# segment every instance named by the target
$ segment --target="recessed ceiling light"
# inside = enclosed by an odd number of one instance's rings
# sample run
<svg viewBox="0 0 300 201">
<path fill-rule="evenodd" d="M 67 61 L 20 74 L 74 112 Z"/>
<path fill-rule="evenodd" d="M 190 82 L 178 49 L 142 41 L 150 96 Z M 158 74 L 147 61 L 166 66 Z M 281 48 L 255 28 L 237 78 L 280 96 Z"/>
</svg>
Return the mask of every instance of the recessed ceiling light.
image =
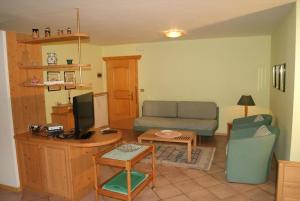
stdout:
<svg viewBox="0 0 300 201">
<path fill-rule="evenodd" d="M 174 29 L 169 29 L 171 30 L 164 31 L 165 36 L 171 38 L 176 38 L 180 37 L 186 33 L 182 30 Z"/>
</svg>

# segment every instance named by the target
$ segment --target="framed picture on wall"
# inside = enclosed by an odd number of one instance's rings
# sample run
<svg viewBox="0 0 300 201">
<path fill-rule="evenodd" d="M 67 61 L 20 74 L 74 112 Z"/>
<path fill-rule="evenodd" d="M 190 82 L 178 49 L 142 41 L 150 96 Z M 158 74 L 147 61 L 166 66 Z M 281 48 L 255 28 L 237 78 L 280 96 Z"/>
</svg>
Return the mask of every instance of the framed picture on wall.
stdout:
<svg viewBox="0 0 300 201">
<path fill-rule="evenodd" d="M 53 81 L 60 81 L 60 72 L 58 71 L 48 71 L 47 74 L 47 81 L 51 82 L 51 81 L 55 82 Z M 48 91 L 57 91 L 61 90 L 61 86 L 59 85 L 51 85 L 49 86 L 48 87 Z"/>
<path fill-rule="evenodd" d="M 275 89 L 276 87 L 276 66 L 275 64 L 272 68 L 272 85 Z"/>
<path fill-rule="evenodd" d="M 75 89 L 76 87 L 76 78 L 75 71 L 65 71 L 64 74 L 64 81 L 66 85 L 65 86 L 65 90 Z"/>
<path fill-rule="evenodd" d="M 281 64 L 280 67 L 279 71 L 280 73 L 280 90 L 284 92 L 285 92 L 285 88 L 286 76 L 286 64 L 284 63 L 285 64 Z"/>
<path fill-rule="evenodd" d="M 275 75 L 276 81 L 276 88 L 280 90 L 280 78 L 281 80 L 280 75 L 280 65 L 276 65 Z"/>
</svg>

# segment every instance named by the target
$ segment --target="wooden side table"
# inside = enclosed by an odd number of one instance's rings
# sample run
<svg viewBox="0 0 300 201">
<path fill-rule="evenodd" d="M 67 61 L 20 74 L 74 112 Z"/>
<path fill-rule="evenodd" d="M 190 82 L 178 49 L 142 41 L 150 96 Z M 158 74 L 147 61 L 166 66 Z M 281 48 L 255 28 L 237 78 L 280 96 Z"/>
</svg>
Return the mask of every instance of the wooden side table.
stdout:
<svg viewBox="0 0 300 201">
<path fill-rule="evenodd" d="M 232 127 L 232 122 L 228 122 L 227 125 L 227 142 L 229 140 Z"/>
<path fill-rule="evenodd" d="M 99 195 L 102 195 L 122 200 L 130 201 L 150 183 L 152 182 L 152 187 L 154 187 L 155 177 L 156 173 L 155 166 L 155 159 L 156 161 L 155 153 L 155 149 L 154 145 L 150 145 L 136 144 L 141 146 L 140 150 L 135 151 L 135 153 L 121 152 L 115 148 L 112 148 L 103 152 L 94 155 L 93 159 L 94 161 L 95 184 L 96 196 L 96 200 L 99 201 Z M 150 154 L 152 155 L 152 168 L 151 172 L 145 173 L 147 176 L 133 191 L 131 188 L 131 172 L 134 165 L 143 159 Z M 110 181 L 117 176 L 124 170 L 126 171 L 127 189 L 127 194 L 122 193 L 109 190 L 103 188 L 106 183 Z M 105 165 L 110 166 L 122 168 L 123 169 L 119 171 L 114 175 L 105 181 L 102 182 L 101 177 L 98 170 L 101 168 L 101 165 Z M 99 174 L 99 179 L 97 178 Z"/>
</svg>

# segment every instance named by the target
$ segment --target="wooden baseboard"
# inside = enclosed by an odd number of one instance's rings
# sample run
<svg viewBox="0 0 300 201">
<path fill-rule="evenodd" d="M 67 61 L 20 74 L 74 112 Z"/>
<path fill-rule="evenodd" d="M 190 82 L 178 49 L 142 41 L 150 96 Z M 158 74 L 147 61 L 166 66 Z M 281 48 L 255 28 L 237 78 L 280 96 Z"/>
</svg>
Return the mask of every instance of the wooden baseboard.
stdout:
<svg viewBox="0 0 300 201">
<path fill-rule="evenodd" d="M 21 187 L 15 187 L 2 184 L 0 184 L 0 189 L 1 189 L 14 192 L 20 192 L 22 190 Z"/>
</svg>

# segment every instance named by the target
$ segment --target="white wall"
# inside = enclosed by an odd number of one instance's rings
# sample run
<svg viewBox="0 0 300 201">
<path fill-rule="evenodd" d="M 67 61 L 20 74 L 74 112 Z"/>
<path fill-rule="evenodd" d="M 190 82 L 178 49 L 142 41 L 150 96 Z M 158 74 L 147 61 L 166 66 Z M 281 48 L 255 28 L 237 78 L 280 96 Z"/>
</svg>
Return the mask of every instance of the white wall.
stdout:
<svg viewBox="0 0 300 201">
<path fill-rule="evenodd" d="M 13 122 L 12 115 L 10 93 L 9 82 L 8 67 L 7 60 L 6 37 L 6 32 L 0 30 L 0 92 L 0 112 L 1 116 L 0 127 L 0 162 L 1 166 L 0 171 L 1 169 L 0 176 L 0 184 L 18 188 L 20 186 L 16 155 L 16 151 L 15 147 L 14 136 Z"/>
</svg>

